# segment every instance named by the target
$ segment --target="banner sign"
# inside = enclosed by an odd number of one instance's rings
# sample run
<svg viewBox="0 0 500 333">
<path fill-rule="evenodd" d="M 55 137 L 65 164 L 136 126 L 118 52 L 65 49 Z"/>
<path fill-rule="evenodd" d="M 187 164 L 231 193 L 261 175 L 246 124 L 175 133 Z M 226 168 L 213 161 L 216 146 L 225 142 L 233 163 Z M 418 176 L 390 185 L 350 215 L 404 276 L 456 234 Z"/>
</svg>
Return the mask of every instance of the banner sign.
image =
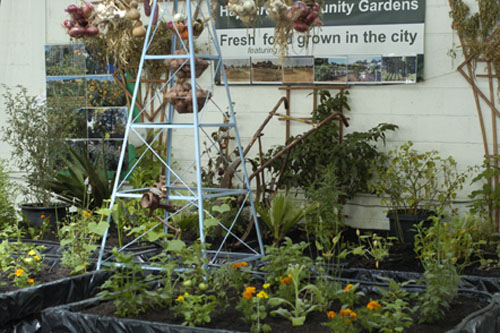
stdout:
<svg viewBox="0 0 500 333">
<path fill-rule="evenodd" d="M 423 63 L 424 38 L 425 0 L 326 0 L 321 3 L 321 19 L 323 26 L 314 28 L 307 34 L 295 32 L 290 40 L 284 67 L 303 68 L 311 67 L 309 71 L 311 75 L 301 78 L 300 82 L 308 82 L 391 83 L 416 83 L 417 69 L 422 70 L 422 63 L 417 65 L 417 58 Z M 260 6 L 255 28 L 248 28 L 228 10 L 224 0 L 218 0 L 216 15 L 217 36 L 222 52 L 226 69 L 243 69 L 248 65 L 252 69 L 262 67 L 273 68 L 277 66 L 278 50 L 274 46 L 274 22 L 269 19 L 264 8 Z M 281 81 L 296 82 L 294 78 L 273 76 L 262 81 L 263 77 L 242 77 L 238 79 L 228 74 L 228 82 L 233 83 L 261 83 Z"/>
</svg>

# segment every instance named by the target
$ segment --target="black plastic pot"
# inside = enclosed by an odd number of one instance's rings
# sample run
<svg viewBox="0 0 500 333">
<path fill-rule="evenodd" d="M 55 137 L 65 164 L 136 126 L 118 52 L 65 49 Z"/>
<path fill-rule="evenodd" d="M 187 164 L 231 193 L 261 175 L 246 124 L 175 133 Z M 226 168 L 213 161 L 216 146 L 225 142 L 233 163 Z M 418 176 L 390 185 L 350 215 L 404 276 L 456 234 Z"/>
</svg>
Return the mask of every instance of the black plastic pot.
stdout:
<svg viewBox="0 0 500 333">
<path fill-rule="evenodd" d="M 428 211 L 419 211 L 418 214 L 409 214 L 403 213 L 399 211 L 389 211 L 387 215 L 389 219 L 390 225 L 390 236 L 399 238 L 399 234 L 397 230 L 398 224 L 398 220 L 401 227 L 403 242 L 409 244 L 413 244 L 415 233 L 416 235 L 415 227 L 416 225 L 424 220 L 423 227 L 429 227 L 433 222 L 429 219 L 431 216 L 435 216 L 435 213 Z"/>
<path fill-rule="evenodd" d="M 50 224 L 51 228 L 55 229 L 57 222 L 63 220 L 67 214 L 67 210 L 69 205 L 63 203 L 52 206 L 45 206 L 38 204 L 28 204 L 20 205 L 21 210 L 22 214 L 26 217 L 27 223 L 32 226 L 38 227 L 42 226 L 44 222 Z"/>
<path fill-rule="evenodd" d="M 69 277 L 63 279 L 0 294 L 0 327 L 7 326 L 7 324 L 21 320 L 29 316 L 40 313 L 47 308 L 78 301 L 95 296 L 99 290 L 100 285 L 105 282 L 109 275 L 106 271 L 97 271 L 95 272 Z"/>
</svg>

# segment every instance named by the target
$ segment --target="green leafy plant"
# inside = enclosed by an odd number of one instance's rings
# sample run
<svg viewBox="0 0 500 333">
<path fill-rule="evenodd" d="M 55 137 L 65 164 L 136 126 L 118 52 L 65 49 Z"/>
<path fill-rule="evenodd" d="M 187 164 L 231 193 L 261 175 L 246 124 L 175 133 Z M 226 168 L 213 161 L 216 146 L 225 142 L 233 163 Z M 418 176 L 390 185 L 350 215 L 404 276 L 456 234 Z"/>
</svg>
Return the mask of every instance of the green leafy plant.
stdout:
<svg viewBox="0 0 500 333">
<path fill-rule="evenodd" d="M 269 205 L 259 204 L 256 207 L 257 212 L 259 213 L 264 224 L 268 227 L 272 234 L 274 244 L 278 245 L 289 229 L 296 225 L 299 222 L 308 214 L 317 208 L 318 204 L 314 203 L 303 208 L 298 206 L 289 195 L 278 193 L 271 198 Z"/>
<path fill-rule="evenodd" d="M 462 189 L 468 174 L 458 171 L 456 161 L 450 156 L 445 159 L 439 156 L 437 151 L 419 152 L 413 148 L 413 143 L 410 141 L 397 148 L 389 151 L 387 164 L 378 167 L 378 177 L 372 182 L 370 187 L 378 194 L 385 196 L 381 201 L 392 210 L 407 214 L 416 214 L 423 209 L 444 212 L 446 208 L 451 208 L 452 200 L 456 198 L 458 191 Z"/>
<path fill-rule="evenodd" d="M 10 181 L 7 169 L 6 161 L 2 159 L 0 162 L 0 229 L 5 230 L 5 228 L 8 228 L 16 223 L 17 214 L 14 207 L 14 201 L 15 195 L 17 188 L 15 184 Z M 3 238 L 9 238 L 8 237 L 1 237 Z"/>
<path fill-rule="evenodd" d="M 63 172 L 59 172 L 47 181 L 48 188 L 59 196 L 60 199 L 68 203 L 78 205 L 79 207 L 91 209 L 102 206 L 103 202 L 111 197 L 113 186 L 113 182 L 108 179 L 108 172 L 104 155 L 104 151 L 93 161 L 89 158 L 86 147 L 80 153 L 68 146 L 69 158 L 63 159 L 64 163 Z"/>
<path fill-rule="evenodd" d="M 306 198 L 312 202 L 318 203 L 317 209 L 307 216 L 305 226 L 307 231 L 311 233 L 317 241 L 324 245 L 329 243 L 329 240 L 342 230 L 344 226 L 342 213 L 343 209 L 342 198 L 346 194 L 341 191 L 340 183 L 335 172 L 333 165 L 329 165 L 327 169 L 314 183 L 310 184 L 305 193 Z"/>
<path fill-rule="evenodd" d="M 307 315 L 318 308 L 318 305 L 314 302 L 320 290 L 313 284 L 309 284 L 302 286 L 302 274 L 306 268 L 306 266 L 297 264 L 295 265 L 291 265 L 288 270 L 289 278 L 293 287 L 294 300 L 290 301 L 281 297 L 273 297 L 269 298 L 268 303 L 270 307 L 280 307 L 276 310 L 271 311 L 271 315 L 279 315 L 290 320 L 293 326 L 301 326 L 305 323 Z M 286 307 L 281 307 L 283 305 Z"/>
<path fill-rule="evenodd" d="M 207 295 L 205 294 L 193 295 L 186 292 L 184 294 L 177 297 L 176 300 L 176 304 L 173 309 L 176 314 L 184 318 L 184 322 L 182 324 L 194 327 L 210 323 L 211 319 L 210 314 L 216 309 L 218 302 L 214 295 Z"/>
<path fill-rule="evenodd" d="M 420 215 L 431 215 L 438 212 L 444 213 L 448 210 L 452 211 L 452 201 L 456 198 L 458 191 L 462 189 L 467 176 L 467 172 L 459 172 L 456 161 L 450 156 L 446 159 L 439 156 L 438 151 L 419 152 L 413 148 L 413 143 L 410 141 L 397 148 L 389 151 L 387 164 L 378 166 L 378 177 L 371 182 L 370 186 L 373 191 L 382 196 L 382 203 L 388 207 L 390 212 L 394 214 L 395 218 L 396 236 L 401 243 L 405 241 L 399 218 L 401 214 Z"/>
<path fill-rule="evenodd" d="M 261 270 L 267 273 L 266 277 L 266 281 L 272 285 L 280 285 L 282 281 L 281 277 L 286 276 L 289 265 L 294 264 L 299 264 L 312 269 L 313 263 L 311 258 L 303 254 L 304 250 L 309 246 L 306 242 L 295 243 L 289 238 L 286 236 L 280 247 L 266 246 L 266 255 L 261 259 L 265 263 Z"/>
<path fill-rule="evenodd" d="M 268 316 L 268 311 L 267 300 L 270 298 L 267 292 L 269 288 L 269 284 L 264 284 L 263 289 L 257 293 L 256 287 L 250 286 L 245 287 L 244 291 L 236 307 L 237 310 L 242 314 L 242 318 L 244 322 L 250 325 L 250 333 L 256 333 L 265 332 L 263 333 L 271 332 L 271 327 L 267 324 L 263 324 L 262 321 Z"/>
<path fill-rule="evenodd" d="M 116 308 L 116 314 L 121 317 L 125 317 L 138 314 L 145 311 L 152 302 L 152 300 L 156 294 L 151 294 L 149 291 L 150 288 L 148 284 L 155 277 L 152 275 L 145 276 L 140 264 L 135 262 L 133 254 L 128 254 L 120 252 L 115 248 L 111 251 L 116 258 L 117 265 L 105 266 L 106 271 L 110 272 L 110 277 L 101 287 L 101 291 L 97 296 L 102 296 L 103 300 L 112 300 Z"/>
<path fill-rule="evenodd" d="M 59 229 L 60 245 L 62 249 L 62 254 L 61 263 L 63 267 L 67 267 L 72 269 L 72 274 L 76 274 L 86 272 L 91 263 L 91 259 L 94 252 L 98 247 L 97 240 L 103 236 L 108 226 L 107 217 L 110 213 L 109 209 L 105 208 L 101 208 L 94 213 L 90 210 L 80 209 L 77 214 L 70 217 L 68 222 Z"/>
<path fill-rule="evenodd" d="M 408 280 L 402 283 L 398 283 L 389 278 L 383 278 L 388 284 L 387 288 L 381 287 L 377 288 L 381 296 L 380 302 L 381 306 L 381 315 L 378 319 L 379 328 L 381 332 L 389 333 L 390 332 L 404 332 L 405 329 L 413 324 L 413 319 L 412 315 L 416 309 L 410 306 L 411 294 L 403 288 L 414 281 Z"/>
<path fill-rule="evenodd" d="M 426 285 L 426 290 L 420 296 L 419 313 L 420 317 L 419 321 L 428 323 L 443 318 L 453 299 L 457 296 L 460 279 L 454 248 L 461 245 L 455 242 L 456 238 L 450 234 L 449 225 L 441 222 L 439 217 L 433 217 L 433 225 L 424 231 L 420 223 L 417 227 L 417 234 L 415 238 L 415 250 L 419 257 L 425 270 L 423 280 Z"/>
<path fill-rule="evenodd" d="M 2 140 L 7 143 L 13 148 L 11 155 L 16 165 L 19 169 L 26 173 L 25 179 L 28 185 L 21 188 L 21 192 L 26 196 L 26 200 L 47 206 L 52 199 L 51 191 L 47 186 L 49 181 L 57 172 L 57 162 L 64 151 L 65 139 L 74 120 L 71 114 L 60 108 L 49 108 L 41 98 L 29 95 L 27 89 L 18 85 L 16 93 L 4 85 L 6 91 L 3 95 L 5 112 L 7 116 L 7 126 L 3 128 Z"/>
<path fill-rule="evenodd" d="M 471 192 L 470 197 L 473 201 L 471 209 L 471 214 L 475 215 L 479 219 L 481 219 L 491 224 L 490 231 L 498 232 L 498 226 L 495 224 L 494 213 L 500 211 L 500 188 L 494 186 L 494 180 L 500 176 L 500 168 L 498 168 L 487 158 L 483 163 L 479 173 L 472 179 L 472 183 L 480 185 L 480 188 Z M 491 232 L 487 232 L 487 234 L 491 234 Z M 489 237 L 485 237 L 487 240 Z"/>
<path fill-rule="evenodd" d="M 363 247 L 363 255 L 373 258 L 376 262 L 376 266 L 378 269 L 379 262 L 383 260 L 389 256 L 389 251 L 393 244 L 393 241 L 397 239 L 394 237 L 384 237 L 380 236 L 375 233 L 366 235 L 358 235 L 360 243 Z M 355 233 L 359 234 L 359 229 Z"/>
<path fill-rule="evenodd" d="M 270 164 L 269 168 L 272 175 L 272 181 L 276 182 L 287 159 L 287 166 L 281 176 L 280 186 L 286 188 L 296 188 L 307 189 L 322 178 L 326 170 L 330 168 L 334 171 L 338 181 L 338 190 L 342 193 L 340 202 L 344 202 L 356 193 L 368 191 L 367 183 L 372 177 L 373 173 L 371 165 L 380 163 L 384 156 L 377 148 L 378 142 L 385 142 L 386 132 L 395 130 L 397 126 L 390 124 L 381 124 L 365 132 L 352 132 L 341 137 L 340 129 L 337 121 L 330 121 L 293 148 L 287 156 L 282 156 Z M 348 103 L 348 92 L 340 93 L 333 98 L 329 92 L 323 90 L 319 92 L 320 102 L 316 110 L 312 111 L 312 121 L 317 124 L 335 112 L 343 110 L 350 110 Z M 269 150 L 263 158 L 264 162 L 268 161 L 278 152 L 282 150 L 285 146 L 277 146 Z M 291 137 L 289 143 L 297 137 Z"/>
</svg>

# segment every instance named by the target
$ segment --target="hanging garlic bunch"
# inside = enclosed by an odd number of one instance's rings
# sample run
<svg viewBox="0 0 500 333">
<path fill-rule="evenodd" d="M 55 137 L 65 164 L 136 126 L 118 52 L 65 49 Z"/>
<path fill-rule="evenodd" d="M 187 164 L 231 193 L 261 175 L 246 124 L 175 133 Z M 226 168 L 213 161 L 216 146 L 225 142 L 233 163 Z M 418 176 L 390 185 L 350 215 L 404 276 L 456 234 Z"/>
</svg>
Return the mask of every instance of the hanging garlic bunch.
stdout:
<svg viewBox="0 0 500 333">
<path fill-rule="evenodd" d="M 247 26 L 251 26 L 255 21 L 257 17 L 257 3 L 253 0 L 229 0 L 227 6 L 229 10 L 239 17 L 240 20 Z"/>
<path fill-rule="evenodd" d="M 266 9 L 268 10 L 269 14 L 268 13 L 269 18 L 276 22 L 280 20 L 285 18 L 287 13 L 291 7 L 281 0 L 269 0 L 266 4 Z"/>
<path fill-rule="evenodd" d="M 274 43 L 273 47 L 278 50 L 279 57 L 281 65 L 284 61 L 284 58 L 287 53 L 289 41 L 293 33 L 293 23 L 287 19 L 287 15 L 293 3 L 293 0 L 267 0 L 264 6 L 269 14 L 269 18 L 275 22 L 274 35 Z"/>
</svg>

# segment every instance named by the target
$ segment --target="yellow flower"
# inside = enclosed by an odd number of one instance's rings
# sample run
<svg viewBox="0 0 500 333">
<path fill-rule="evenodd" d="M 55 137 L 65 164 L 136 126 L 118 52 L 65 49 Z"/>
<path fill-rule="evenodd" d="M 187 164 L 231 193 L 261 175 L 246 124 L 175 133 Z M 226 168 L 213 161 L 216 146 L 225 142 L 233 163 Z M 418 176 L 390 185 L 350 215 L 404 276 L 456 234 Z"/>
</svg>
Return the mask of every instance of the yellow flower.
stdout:
<svg viewBox="0 0 500 333">
<path fill-rule="evenodd" d="M 41 260 L 39 256 L 35 255 L 37 256 L 34 256 L 35 261 L 40 261 Z"/>
<path fill-rule="evenodd" d="M 330 320 L 331 319 L 335 318 L 336 315 L 334 311 L 328 311 L 327 316 Z"/>
<path fill-rule="evenodd" d="M 245 290 L 241 296 L 247 299 L 252 299 L 254 293 L 255 295 L 256 291 L 256 288 L 251 286 L 247 286 Z"/>
<path fill-rule="evenodd" d="M 83 213 L 84 216 L 89 217 L 93 214 L 92 213 L 86 210 L 84 210 Z"/>
<path fill-rule="evenodd" d="M 15 275 L 16 273 L 16 277 L 21 277 L 24 272 L 24 270 L 22 269 L 17 269 Z"/>
<path fill-rule="evenodd" d="M 248 265 L 248 263 L 246 262 L 236 262 L 238 263 L 234 263 L 232 266 L 232 268 L 236 269 L 242 267 L 247 267 Z"/>
<path fill-rule="evenodd" d="M 366 306 L 369 310 L 373 310 L 373 309 L 381 307 L 380 303 L 379 303 L 376 301 L 370 301 Z"/>
<path fill-rule="evenodd" d="M 30 278 L 26 281 L 30 284 L 33 284 L 34 283 L 34 279 Z"/>
<path fill-rule="evenodd" d="M 360 234 L 360 230 L 358 229 L 356 229 L 356 234 L 359 238 Z"/>
<path fill-rule="evenodd" d="M 290 284 L 292 282 L 291 278 L 291 274 L 290 274 L 286 277 L 280 277 L 281 279 L 281 283 L 282 285 L 286 284 Z"/>
<path fill-rule="evenodd" d="M 266 289 L 270 287 L 270 284 L 269 283 L 265 283 L 264 285 L 263 283 L 263 288 Z"/>
<path fill-rule="evenodd" d="M 344 288 L 344 292 L 348 292 L 349 291 L 353 288 L 353 284 L 349 284 L 345 286 L 347 287 Z"/>
<path fill-rule="evenodd" d="M 29 255 L 34 256 L 36 255 L 36 252 L 34 250 L 30 250 L 28 253 Z"/>
<path fill-rule="evenodd" d="M 261 291 L 256 295 L 258 298 L 262 298 L 267 299 L 268 297 L 267 293 L 265 291 Z"/>
<path fill-rule="evenodd" d="M 185 297 L 184 299 L 184 296 L 180 295 L 175 299 L 176 302 L 180 302 L 184 301 Z"/>
</svg>

